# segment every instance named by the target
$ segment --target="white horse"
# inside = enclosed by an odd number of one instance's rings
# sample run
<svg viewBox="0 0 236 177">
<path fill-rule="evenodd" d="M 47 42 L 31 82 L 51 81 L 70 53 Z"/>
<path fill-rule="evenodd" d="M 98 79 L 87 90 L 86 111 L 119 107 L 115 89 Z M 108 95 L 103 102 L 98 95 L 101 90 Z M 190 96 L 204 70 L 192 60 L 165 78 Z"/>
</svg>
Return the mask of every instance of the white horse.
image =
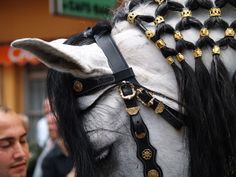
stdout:
<svg viewBox="0 0 236 177">
<path fill-rule="evenodd" d="M 133 70 L 137 80 L 143 87 L 154 92 L 153 98 L 158 99 L 171 108 L 186 115 L 187 122 L 180 130 L 174 127 L 159 114 L 155 113 L 151 108 L 144 106 L 138 101 L 140 108 L 139 112 L 148 129 L 150 142 L 157 151 L 156 160 L 162 171 L 158 176 L 171 177 L 194 177 L 198 176 L 205 177 L 219 177 L 236 175 L 234 162 L 235 154 L 231 151 L 234 147 L 235 143 L 229 143 L 235 135 L 231 129 L 236 128 L 234 123 L 234 95 L 232 95 L 231 105 L 233 112 L 227 116 L 232 118 L 230 128 L 228 128 L 229 122 L 224 127 L 223 135 L 218 135 L 222 130 L 207 130 L 211 127 L 219 128 L 218 122 L 213 120 L 220 108 L 219 114 L 223 114 L 220 118 L 225 118 L 228 110 L 226 103 L 222 102 L 214 105 L 208 100 L 203 104 L 204 95 L 201 91 L 201 84 L 197 84 L 195 88 L 185 88 L 188 80 L 185 80 L 185 61 L 194 69 L 196 58 L 201 57 L 201 52 L 195 50 L 195 59 L 190 49 L 183 51 L 186 60 L 182 61 L 181 56 L 177 57 L 180 62 L 174 61 L 182 74 L 181 81 L 177 82 L 172 63 L 172 58 L 168 56 L 163 57 L 163 46 L 175 49 L 176 41 L 181 40 L 181 36 L 174 39 L 169 35 L 160 34 L 154 41 L 146 38 L 142 30 L 148 29 L 154 32 L 156 27 L 152 21 L 159 16 L 161 21 L 155 21 L 158 25 L 162 23 L 170 24 L 174 28 L 181 19 L 191 17 L 191 11 L 175 10 L 187 7 L 193 10 L 193 17 L 203 22 L 210 17 L 206 9 L 212 5 L 211 12 L 212 18 L 221 18 L 231 24 L 235 20 L 236 12 L 234 1 L 224 1 L 220 0 L 215 3 L 207 0 L 175 0 L 184 7 L 176 5 L 167 0 L 126 0 L 116 12 L 112 28 L 111 35 L 127 63 Z M 50 86 L 49 91 L 62 130 L 62 134 L 74 159 L 78 177 L 141 177 L 145 176 L 152 177 L 157 177 L 158 173 L 144 172 L 143 164 L 137 157 L 137 147 L 130 130 L 130 118 L 125 109 L 125 104 L 118 91 L 118 87 L 112 87 L 117 84 L 110 85 L 77 97 L 74 96 L 73 85 L 75 80 L 85 80 L 111 74 L 113 73 L 109 65 L 108 59 L 102 50 L 95 41 L 86 40 L 86 34 L 82 33 L 78 37 L 80 45 L 70 45 L 66 39 L 60 39 L 49 42 L 34 38 L 21 39 L 13 42 L 13 46 L 27 50 L 36 55 L 46 66 L 60 72 L 51 72 L 49 79 Z M 236 69 L 235 51 L 231 46 L 221 52 L 220 57 L 227 69 L 231 79 Z M 226 36 L 234 38 L 235 27 L 222 29 L 214 28 L 210 29 L 211 23 L 208 28 L 210 32 L 210 36 L 214 41 L 218 41 Z M 216 45 L 202 48 L 203 53 L 202 60 L 206 67 L 210 71 L 213 56 L 220 54 Z M 182 32 L 184 39 L 189 41 L 196 45 L 204 46 L 196 42 L 199 38 L 198 28 L 183 27 L 175 27 Z M 197 122 L 193 114 L 198 111 L 198 107 L 202 107 L 198 116 L 203 118 L 199 125 L 204 124 L 200 129 L 191 124 L 192 119 Z M 185 92 L 197 89 L 197 97 L 193 97 L 193 102 L 186 96 Z M 210 97 L 214 100 L 221 99 L 222 95 L 217 92 Z M 162 43 L 158 46 L 153 43 L 160 39 L 160 35 L 167 45 Z M 195 106 L 195 98 L 201 98 L 202 103 L 196 102 Z M 197 138 L 192 140 L 185 137 L 190 136 Z M 214 125 L 207 125 L 212 119 Z M 228 136 L 224 143 L 222 136 Z M 181 18 L 180 12 L 185 12 Z M 215 50 L 212 56 L 212 46 Z M 189 130 L 189 125 L 195 130 Z M 221 17 L 219 13 L 220 8 L 222 12 Z M 192 9 L 188 6 L 192 3 Z M 164 60 L 168 57 L 168 63 Z M 85 40 L 84 45 L 80 43 Z M 224 36 L 224 31 L 228 30 Z M 208 34 L 203 32 L 203 36 Z M 212 113 L 211 109 L 217 113 Z M 206 108 L 209 104 L 210 108 Z"/>
</svg>

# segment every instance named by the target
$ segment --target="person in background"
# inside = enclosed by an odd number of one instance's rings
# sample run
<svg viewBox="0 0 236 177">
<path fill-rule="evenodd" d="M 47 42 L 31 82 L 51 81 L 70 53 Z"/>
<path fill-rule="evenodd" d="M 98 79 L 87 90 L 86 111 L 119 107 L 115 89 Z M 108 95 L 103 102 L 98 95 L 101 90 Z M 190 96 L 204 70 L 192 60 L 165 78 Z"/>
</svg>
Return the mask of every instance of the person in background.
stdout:
<svg viewBox="0 0 236 177">
<path fill-rule="evenodd" d="M 48 98 L 45 98 L 43 102 L 43 110 L 44 116 L 38 120 L 36 127 L 36 136 L 37 142 L 40 148 L 44 148 L 45 145 L 48 139 L 49 134 L 48 132 L 48 128 L 46 115 L 50 113 L 50 107 Z"/>
<path fill-rule="evenodd" d="M 0 106 L 0 177 L 26 177 L 27 173 L 27 169 L 28 163 L 30 156 L 29 152 L 29 148 L 27 140 L 27 124 L 24 119 L 23 121 L 22 116 L 21 116 L 17 114 L 13 111 L 6 107 L 2 106 Z"/>
<path fill-rule="evenodd" d="M 48 137 L 41 153 L 39 157 L 38 158 L 33 174 L 33 177 L 43 177 L 42 168 L 42 164 L 43 160 L 50 150 L 53 148 L 58 137 L 58 132 L 55 118 L 51 112 L 51 111 L 48 99 L 45 99 L 44 103 L 44 107 L 45 117 L 41 119 L 45 119 L 46 123 L 47 131 L 49 136 Z"/>
<path fill-rule="evenodd" d="M 69 155 L 67 151 L 66 147 L 62 138 L 60 137 L 57 124 L 57 121 L 54 115 L 52 113 L 46 118 L 48 118 L 48 122 L 49 134 L 51 139 L 54 140 L 55 144 L 53 148 L 50 151 L 45 157 L 43 160 L 42 165 L 42 167 L 43 177 L 66 177 L 71 171 L 73 167 L 73 163 L 72 159 Z"/>
</svg>

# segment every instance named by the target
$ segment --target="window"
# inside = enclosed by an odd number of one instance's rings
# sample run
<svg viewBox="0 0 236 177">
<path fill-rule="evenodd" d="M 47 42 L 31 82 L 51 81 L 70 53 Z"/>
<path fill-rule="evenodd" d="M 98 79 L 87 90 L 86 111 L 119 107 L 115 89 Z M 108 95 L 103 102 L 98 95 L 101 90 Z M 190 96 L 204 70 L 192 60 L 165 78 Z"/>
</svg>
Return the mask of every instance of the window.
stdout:
<svg viewBox="0 0 236 177">
<path fill-rule="evenodd" d="M 24 92 L 25 98 L 25 111 L 26 115 L 28 115 L 30 120 L 29 139 L 31 140 L 35 140 L 36 134 L 35 129 L 36 131 L 36 124 L 39 119 L 40 118 L 44 116 L 43 113 L 43 106 L 42 108 L 43 101 L 46 96 L 46 84 L 47 68 L 43 64 L 33 65 L 29 64 L 25 66 L 24 86 L 25 94 Z"/>
</svg>

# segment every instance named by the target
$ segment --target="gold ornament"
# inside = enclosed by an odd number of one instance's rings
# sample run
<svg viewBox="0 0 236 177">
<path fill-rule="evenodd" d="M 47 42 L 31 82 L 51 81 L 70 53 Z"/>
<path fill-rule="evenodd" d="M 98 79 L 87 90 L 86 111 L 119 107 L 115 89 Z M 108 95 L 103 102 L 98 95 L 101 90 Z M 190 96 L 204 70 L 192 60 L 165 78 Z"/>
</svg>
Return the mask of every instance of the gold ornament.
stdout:
<svg viewBox="0 0 236 177">
<path fill-rule="evenodd" d="M 165 104 L 164 106 L 163 102 L 160 101 L 157 106 L 155 110 L 155 113 L 159 114 L 163 112 L 165 108 Z"/>
<path fill-rule="evenodd" d="M 157 16 L 154 21 L 154 24 L 157 26 L 161 23 L 165 21 L 163 16 Z"/>
<path fill-rule="evenodd" d="M 174 39 L 177 41 L 183 39 L 183 36 L 181 32 L 179 31 L 175 31 L 174 34 Z"/>
<path fill-rule="evenodd" d="M 146 33 L 145 34 L 148 39 L 150 39 L 155 36 L 155 33 L 153 31 L 149 30 L 148 30 L 144 32 Z"/>
<path fill-rule="evenodd" d="M 168 64 L 170 64 L 170 65 L 174 63 L 174 60 L 172 56 L 168 56 L 166 59 Z"/>
<path fill-rule="evenodd" d="M 200 36 L 204 37 L 205 36 L 209 36 L 209 30 L 206 28 L 202 28 L 200 31 Z"/>
<path fill-rule="evenodd" d="M 178 53 L 176 56 L 176 59 L 180 62 L 184 60 L 185 58 L 183 54 L 182 53 Z"/>
<path fill-rule="evenodd" d="M 227 28 L 225 31 L 225 36 L 234 37 L 235 36 L 235 32 L 233 28 Z"/>
<path fill-rule="evenodd" d="M 135 132 L 135 136 L 137 139 L 141 139 L 145 138 L 146 134 L 145 132 L 139 133 Z"/>
<path fill-rule="evenodd" d="M 192 11 L 188 9 L 183 9 L 182 13 L 181 11 L 181 16 L 184 17 L 191 17 L 192 15 Z"/>
<path fill-rule="evenodd" d="M 83 89 L 83 84 L 79 81 L 77 81 L 79 80 L 75 81 L 73 85 L 73 89 L 77 92 L 81 92 Z"/>
<path fill-rule="evenodd" d="M 159 5 L 160 5 L 166 1 L 164 0 L 153 0 Z"/>
<path fill-rule="evenodd" d="M 152 156 L 152 151 L 149 149 L 144 149 L 142 152 L 142 158 L 146 160 L 150 160 Z"/>
<path fill-rule="evenodd" d="M 153 169 L 151 170 L 149 170 L 148 173 L 148 177 L 159 177 L 159 174 L 157 170 Z"/>
<path fill-rule="evenodd" d="M 129 12 L 127 17 L 127 21 L 132 24 L 134 24 L 135 17 L 138 15 L 133 12 Z"/>
<path fill-rule="evenodd" d="M 163 39 L 160 39 L 156 41 L 156 46 L 160 49 L 166 46 L 166 45 Z"/>
<path fill-rule="evenodd" d="M 202 50 L 199 48 L 198 48 L 194 50 L 193 53 L 194 58 L 197 58 L 202 56 Z"/>
<path fill-rule="evenodd" d="M 212 17 L 217 17 L 221 16 L 221 9 L 219 8 L 214 7 L 209 10 L 209 15 Z"/>
<path fill-rule="evenodd" d="M 138 106 L 136 107 L 126 108 L 127 113 L 132 116 L 135 115 L 139 112 L 140 108 Z"/>
<path fill-rule="evenodd" d="M 220 47 L 216 45 L 215 45 L 212 50 L 213 55 L 220 55 Z"/>
</svg>

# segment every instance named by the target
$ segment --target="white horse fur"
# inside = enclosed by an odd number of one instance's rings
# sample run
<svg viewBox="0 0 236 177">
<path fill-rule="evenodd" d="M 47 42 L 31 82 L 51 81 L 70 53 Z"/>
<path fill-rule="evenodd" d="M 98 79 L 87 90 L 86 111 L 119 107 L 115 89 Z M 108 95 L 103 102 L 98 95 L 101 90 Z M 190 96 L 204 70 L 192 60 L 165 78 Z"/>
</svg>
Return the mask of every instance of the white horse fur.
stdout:
<svg viewBox="0 0 236 177">
<path fill-rule="evenodd" d="M 85 128 L 89 133 L 90 140 L 97 149 L 101 149 L 106 146 L 113 145 L 112 153 L 110 154 L 113 158 L 113 163 L 106 163 L 107 166 L 102 167 L 100 176 L 105 177 L 143 177 L 143 166 L 136 156 L 136 145 L 131 135 L 129 125 L 129 117 L 126 112 L 124 103 L 116 89 L 101 99 L 98 103 L 90 112 L 85 115 Z M 133 70 L 140 84 L 152 90 L 159 92 L 172 98 L 178 101 L 178 92 L 176 80 L 172 68 L 164 59 L 160 52 L 152 42 L 148 40 L 138 28 L 126 21 L 122 21 L 115 24 L 112 30 L 112 35 L 116 43 L 128 64 Z M 86 78 L 112 73 L 106 57 L 103 52 L 96 43 L 90 45 L 74 46 L 63 44 L 66 39 L 61 39 L 49 42 L 34 38 L 26 38 L 13 41 L 12 46 L 27 50 L 39 57 L 40 61 L 49 67 L 62 72 L 70 73 L 77 77 Z M 174 128 L 160 116 L 154 113 L 151 109 L 141 106 L 140 113 L 149 130 L 151 143 L 157 150 L 156 162 L 161 166 L 165 177 L 188 177 L 188 144 L 185 138 L 185 126 L 180 131 Z M 235 52 L 229 48 L 220 56 L 231 74 L 231 77 L 236 68 Z M 79 104 L 83 110 L 93 103 L 102 91 L 99 91 L 92 95 L 84 96 L 79 99 Z M 135 9 L 136 14 L 149 15 L 153 15 L 157 5 L 144 4 Z M 224 11 L 223 17 L 230 23 L 236 18 L 236 11 L 231 6 L 227 6 L 227 11 Z M 191 41 L 195 41 L 199 36 L 198 31 L 191 30 L 183 32 L 184 38 Z M 172 12 L 167 16 L 166 21 L 173 26 L 180 20 L 179 14 Z M 210 50 L 204 50 L 203 61 L 209 69 L 212 55 Z M 208 11 L 196 11 L 194 16 L 203 22 L 207 17 Z M 159 97 L 157 98 L 177 111 L 179 107 L 175 102 Z M 189 64 L 194 68 L 194 59 L 190 51 L 184 54 Z M 176 45 L 172 38 L 165 38 L 167 45 L 173 47 Z M 221 38 L 219 31 L 213 31 L 215 39 Z M 108 150 L 102 153 L 99 158 L 104 159 L 108 154 Z M 185 0 L 178 1 L 184 4 Z M 125 5 L 128 6 L 129 2 L 128 0 Z"/>
</svg>

